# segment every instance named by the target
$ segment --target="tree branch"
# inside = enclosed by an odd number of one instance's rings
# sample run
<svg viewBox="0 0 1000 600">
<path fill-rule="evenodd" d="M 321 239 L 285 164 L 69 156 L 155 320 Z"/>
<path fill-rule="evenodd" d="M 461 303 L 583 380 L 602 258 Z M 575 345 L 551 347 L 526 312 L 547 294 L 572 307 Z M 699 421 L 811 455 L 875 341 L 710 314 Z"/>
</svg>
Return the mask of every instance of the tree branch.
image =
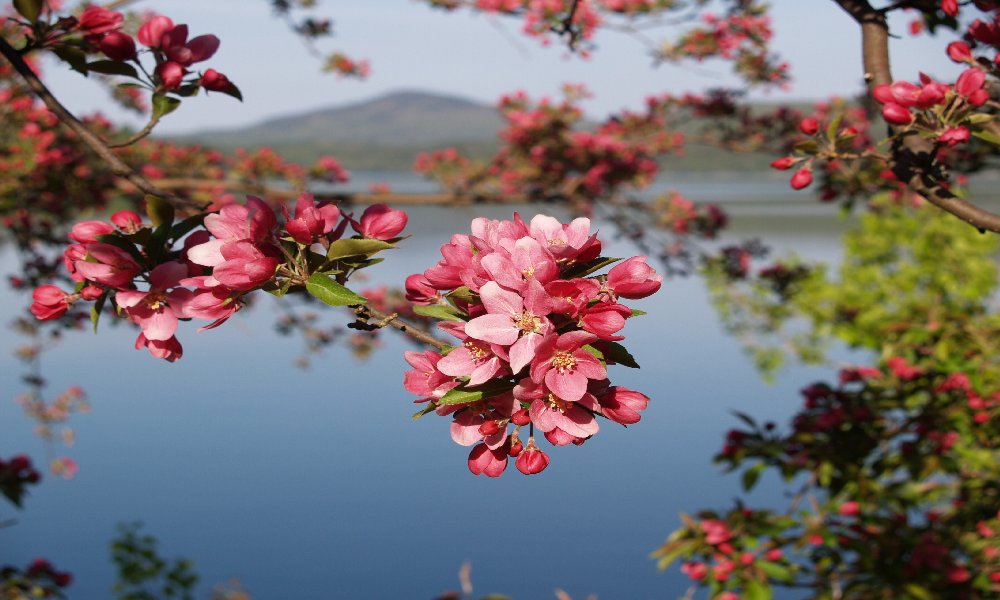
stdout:
<svg viewBox="0 0 1000 600">
<path fill-rule="evenodd" d="M 83 142 L 108 164 L 115 175 L 127 180 L 144 193 L 162 198 L 179 208 L 202 209 L 198 203 L 164 191 L 158 188 L 124 162 L 92 131 L 63 105 L 51 92 L 26 63 L 20 53 L 9 44 L 6 39 L 0 36 L 0 52 L 21 76 L 32 91 L 60 120 L 67 127 L 79 136 Z"/>
<path fill-rule="evenodd" d="M 913 190 L 941 209 L 971 224 L 982 232 L 989 231 L 1000 233 L 1000 216 L 959 198 L 940 185 L 940 167 L 936 163 L 933 143 L 913 134 L 897 139 L 892 148 L 892 169 L 896 176 Z M 870 88 L 879 85 L 892 83 L 888 43 L 889 33 L 884 13 L 873 8 L 867 0 L 835 0 L 861 27 L 865 79 Z M 896 133 L 895 128 L 890 125 L 890 133 Z"/>
<path fill-rule="evenodd" d="M 387 315 L 365 304 L 354 309 L 355 313 L 360 321 L 373 329 L 382 328 L 388 326 L 395 328 L 412 338 L 420 342 L 433 347 L 441 351 L 450 345 L 438 339 L 428 332 L 402 320 L 395 314 Z M 376 320 L 376 323 L 369 323 L 370 320 Z"/>
</svg>

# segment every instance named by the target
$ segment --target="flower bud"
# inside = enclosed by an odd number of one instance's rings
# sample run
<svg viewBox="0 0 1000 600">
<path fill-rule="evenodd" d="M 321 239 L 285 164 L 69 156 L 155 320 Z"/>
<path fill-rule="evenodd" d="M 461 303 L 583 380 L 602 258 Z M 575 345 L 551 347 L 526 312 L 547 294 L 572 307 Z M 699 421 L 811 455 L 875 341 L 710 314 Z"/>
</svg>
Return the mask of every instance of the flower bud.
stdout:
<svg viewBox="0 0 1000 600">
<path fill-rule="evenodd" d="M 405 228 L 408 218 L 404 211 L 392 209 L 384 204 L 378 204 L 368 207 L 363 213 L 359 223 L 352 222 L 352 227 L 365 238 L 372 239 L 387 240 L 395 237 Z"/>
<path fill-rule="evenodd" d="M 111 215 L 110 220 L 113 224 L 126 233 L 133 233 L 142 228 L 142 219 L 136 212 L 129 210 L 121 210 Z"/>
<path fill-rule="evenodd" d="M 486 437 L 496 434 L 500 429 L 500 428 L 496 420 L 487 420 L 479 426 L 478 430 L 480 434 Z"/>
<path fill-rule="evenodd" d="M 798 190 L 802 189 L 808 186 L 812 183 L 813 179 L 812 170 L 808 167 L 804 167 L 796 172 L 791 179 L 790 184 L 793 189 Z"/>
<path fill-rule="evenodd" d="M 512 414 L 511 418 L 511 422 L 519 426 L 524 426 L 529 424 L 530 418 L 528 409 L 520 409 Z"/>
<path fill-rule="evenodd" d="M 815 135 L 819 130 L 819 125 L 816 119 L 810 117 L 801 120 L 799 124 L 799 128 L 802 133 L 809 136 Z"/>
<path fill-rule="evenodd" d="M 98 43 L 99 50 L 114 61 L 126 61 L 135 58 L 136 54 L 136 48 L 135 43 L 131 36 L 119 31 L 113 31 L 103 36 Z"/>
<path fill-rule="evenodd" d="M 966 43 L 958 41 L 950 43 L 947 47 L 946 52 L 950 59 L 957 63 L 968 62 L 972 60 L 972 55 L 970 47 Z"/>
<path fill-rule="evenodd" d="M 538 449 L 535 445 L 533 439 L 529 439 L 528 445 L 518 456 L 515 464 L 518 470 L 527 475 L 540 473 L 549 465 L 549 458 L 546 453 Z"/>
<path fill-rule="evenodd" d="M 790 168 L 795 165 L 798 161 L 793 157 L 789 157 L 785 156 L 777 159 L 770 163 L 771 167 L 778 170 L 786 170 Z"/>
<path fill-rule="evenodd" d="M 885 120 L 889 123 L 897 125 L 907 125 L 911 123 L 914 118 L 911 112 L 904 107 L 895 103 L 891 102 L 884 105 L 882 113 Z"/>
<path fill-rule="evenodd" d="M 96 5 L 91 5 L 84 10 L 79 19 L 78 24 L 81 31 L 88 36 L 104 34 L 119 29 L 122 25 L 124 17 L 121 13 Z"/>
</svg>

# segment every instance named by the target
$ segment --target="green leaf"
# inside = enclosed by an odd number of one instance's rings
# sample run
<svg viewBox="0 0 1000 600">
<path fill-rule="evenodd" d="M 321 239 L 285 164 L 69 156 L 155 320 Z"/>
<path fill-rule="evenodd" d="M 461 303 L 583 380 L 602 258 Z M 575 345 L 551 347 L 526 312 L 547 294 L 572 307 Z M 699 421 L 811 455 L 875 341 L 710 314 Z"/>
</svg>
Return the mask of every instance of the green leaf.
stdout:
<svg viewBox="0 0 1000 600">
<path fill-rule="evenodd" d="M 604 360 L 604 354 L 599 350 L 590 345 L 586 345 L 582 348 L 591 354 L 599 360 Z"/>
<path fill-rule="evenodd" d="M 40 15 L 43 5 L 43 0 L 14 0 L 13 4 L 18 13 L 25 17 L 28 21 L 33 22 L 37 21 Z"/>
<path fill-rule="evenodd" d="M 414 312 L 419 315 L 444 320 L 462 322 L 463 320 L 458 314 L 455 309 L 449 306 L 439 305 L 415 305 L 413 308 Z"/>
<path fill-rule="evenodd" d="M 174 217 L 174 209 L 172 205 L 164 199 L 158 196 L 150 195 L 145 195 L 146 205 L 146 211 L 154 228 L 172 224 Z"/>
<path fill-rule="evenodd" d="M 931 600 L 936 596 L 926 588 L 916 583 L 907 583 L 904 588 L 908 596 L 916 600 Z"/>
<path fill-rule="evenodd" d="M 370 256 L 380 251 L 395 248 L 395 246 L 384 241 L 372 239 L 341 239 L 331 243 L 327 253 L 327 260 L 337 260 L 354 256 Z"/>
<path fill-rule="evenodd" d="M 748 580 L 744 585 L 743 592 L 740 597 L 745 600 L 772 600 L 773 594 L 771 587 L 754 580 Z"/>
<path fill-rule="evenodd" d="M 475 391 L 456 388 L 447 392 L 442 398 L 438 400 L 438 405 L 449 405 L 466 404 L 480 400 L 485 396 L 482 390 Z"/>
<path fill-rule="evenodd" d="M 170 232 L 170 237 L 177 240 L 184 236 L 194 229 L 202 225 L 206 215 L 202 213 L 183 220 L 173 225 Z"/>
<path fill-rule="evenodd" d="M 93 330 L 95 334 L 97 333 L 99 320 L 105 303 L 111 290 L 105 290 L 91 308 L 91 319 L 93 326 Z"/>
<path fill-rule="evenodd" d="M 613 362 L 631 368 L 641 368 L 634 358 L 624 346 L 616 342 L 608 342 L 605 346 L 604 356 L 609 362 Z"/>
<path fill-rule="evenodd" d="M 171 97 L 161 93 L 155 93 L 152 98 L 152 118 L 158 119 L 163 117 L 177 109 L 181 105 L 181 100 L 177 98 Z"/>
<path fill-rule="evenodd" d="M 325 303 L 332 306 L 348 306 L 364 304 L 367 300 L 349 289 L 338 283 L 326 275 L 314 273 L 307 282 L 306 287 L 307 291 L 313 296 Z"/>
<path fill-rule="evenodd" d="M 138 73 L 134 67 L 126 63 L 112 60 L 98 60 L 86 64 L 86 68 L 90 71 L 108 75 L 117 75 L 130 77 L 138 79 Z"/>
<path fill-rule="evenodd" d="M 748 491 L 752 490 L 758 481 L 761 474 L 767 465 L 763 462 L 759 462 L 742 473 L 742 484 L 744 491 Z"/>
<path fill-rule="evenodd" d="M 644 311 L 637 309 L 631 309 L 632 312 L 630 317 L 641 316 L 648 314 L 646 311 Z"/>
<path fill-rule="evenodd" d="M 286 295 L 291 285 L 291 279 L 286 279 L 282 285 L 274 289 L 266 289 L 266 291 L 276 297 L 280 298 Z"/>
<path fill-rule="evenodd" d="M 585 276 L 595 272 L 607 266 L 623 260 L 622 258 L 599 257 L 594 260 L 571 267 L 564 274 L 564 278 L 568 279 Z"/>
<path fill-rule="evenodd" d="M 795 150 L 800 152 L 806 154 L 814 155 L 818 153 L 820 149 L 819 145 L 817 141 L 813 139 L 809 139 L 798 143 L 795 146 Z"/>
<path fill-rule="evenodd" d="M 72 69 L 86 76 L 88 74 L 87 67 L 87 60 L 86 55 L 79 47 L 68 45 L 60 45 L 52 50 L 60 59 L 69 64 Z"/>
<path fill-rule="evenodd" d="M 829 123 L 827 127 L 826 133 L 829 140 L 835 140 L 836 136 L 844 115 L 842 111 L 836 115 Z"/>
<path fill-rule="evenodd" d="M 794 576 L 792 569 L 788 566 L 773 562 L 767 561 L 761 561 L 756 563 L 759 567 L 770 579 L 785 583 L 793 582 Z"/>
<path fill-rule="evenodd" d="M 242 94 L 238 87 L 232 84 L 230 84 L 227 88 L 218 91 L 226 95 L 228 95 L 242 102 L 243 100 Z"/>
<path fill-rule="evenodd" d="M 996 145 L 1000 145 L 1000 135 L 995 134 L 991 131 L 985 130 L 972 131 L 972 135 L 978 138 L 993 144 Z"/>
<path fill-rule="evenodd" d="M 412 415 L 412 419 L 415 421 L 420 419 L 423 416 L 435 410 L 437 405 L 432 402 L 428 402 L 426 406 L 422 409 L 416 412 Z"/>
<path fill-rule="evenodd" d="M 448 301 L 454 304 L 456 300 L 471 301 L 475 295 L 467 286 L 460 286 L 445 296 Z"/>
</svg>

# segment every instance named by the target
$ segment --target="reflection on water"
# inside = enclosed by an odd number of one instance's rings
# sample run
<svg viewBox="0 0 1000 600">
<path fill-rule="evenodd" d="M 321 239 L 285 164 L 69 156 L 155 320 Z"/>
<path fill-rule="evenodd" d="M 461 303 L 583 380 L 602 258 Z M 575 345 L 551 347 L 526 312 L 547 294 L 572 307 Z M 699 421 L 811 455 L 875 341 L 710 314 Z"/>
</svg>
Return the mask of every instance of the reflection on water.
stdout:
<svg viewBox="0 0 1000 600">
<path fill-rule="evenodd" d="M 79 442 L 71 451 L 82 467 L 75 482 L 49 480 L 37 488 L 15 526 L 0 532 L 5 562 L 23 563 L 42 554 L 77 575 L 70 598 L 106 598 L 113 576 L 106 546 L 119 522 L 140 519 L 161 542 L 162 554 L 192 557 L 207 589 L 214 583 L 237 577 L 255 598 L 429 598 L 455 586 L 459 565 L 470 560 L 477 593 L 500 591 L 517 598 L 548 598 L 557 586 L 578 598 L 594 592 L 604 599 L 676 598 L 688 585 L 679 572 L 658 573 L 648 555 L 676 525 L 678 512 L 727 505 L 740 488 L 736 477 L 722 477 L 710 463 L 732 421 L 730 409 L 782 421 L 798 404 L 796 389 L 828 373 L 800 367 L 786 370 L 774 385 L 765 385 L 734 341 L 722 332 L 699 278 L 670 280 L 656 296 L 635 304 L 650 314 L 627 325 L 628 346 L 644 369 L 612 368 L 615 381 L 648 394 L 652 400 L 640 423 L 626 430 L 604 423 L 605 432 L 580 448 L 551 450 L 552 463 L 542 476 L 524 477 L 513 471 L 496 481 L 471 476 L 465 466 L 467 450 L 450 442 L 447 419 L 412 421 L 411 395 L 402 389 L 404 339 L 384 334 L 384 347 L 366 362 L 356 362 L 343 347 L 331 349 L 306 372 L 291 367 L 300 342 L 274 335 L 271 297 L 221 329 L 199 334 L 185 330 L 185 357 L 172 365 L 131 349 L 134 333 L 123 327 L 73 335 L 43 359 L 53 390 L 76 382 L 86 388 L 95 411 L 74 421 Z M 408 240 L 372 272 L 376 282 L 397 283 L 437 261 L 439 246 L 479 215 L 510 218 L 509 206 L 412 209 Z M 728 238 L 763 237 L 779 250 L 792 248 L 805 257 L 835 260 L 844 223 L 832 216 L 830 206 L 817 218 L 800 211 L 736 219 Z M 43 451 L 14 402 L 0 402 L 0 455 L 24 449 L 39 457 Z M 18 366 L 7 352 L 0 377 L 9 398 L 19 387 Z M 765 480 L 752 497 L 757 504 L 782 504 L 777 485 Z M 605 235 L 611 256 L 628 256 L 628 244 Z M 26 300 L 3 291 L 0 298 L 8 314 Z M 536 212 L 535 207 L 520 207 L 526 219 Z M 2 262 L 9 273 L 13 258 L 5 254 Z"/>
</svg>

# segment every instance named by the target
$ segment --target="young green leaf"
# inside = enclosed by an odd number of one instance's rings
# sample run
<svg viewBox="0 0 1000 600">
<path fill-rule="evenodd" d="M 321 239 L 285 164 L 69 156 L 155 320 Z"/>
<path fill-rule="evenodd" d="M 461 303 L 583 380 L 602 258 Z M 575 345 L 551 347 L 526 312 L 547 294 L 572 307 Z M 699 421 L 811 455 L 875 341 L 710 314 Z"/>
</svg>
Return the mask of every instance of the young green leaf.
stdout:
<svg viewBox="0 0 1000 600">
<path fill-rule="evenodd" d="M 340 284 L 324 274 L 313 273 L 307 282 L 306 287 L 307 291 L 313 296 L 325 303 L 332 306 L 347 306 L 360 305 L 366 303 L 366 299 Z"/>
</svg>

